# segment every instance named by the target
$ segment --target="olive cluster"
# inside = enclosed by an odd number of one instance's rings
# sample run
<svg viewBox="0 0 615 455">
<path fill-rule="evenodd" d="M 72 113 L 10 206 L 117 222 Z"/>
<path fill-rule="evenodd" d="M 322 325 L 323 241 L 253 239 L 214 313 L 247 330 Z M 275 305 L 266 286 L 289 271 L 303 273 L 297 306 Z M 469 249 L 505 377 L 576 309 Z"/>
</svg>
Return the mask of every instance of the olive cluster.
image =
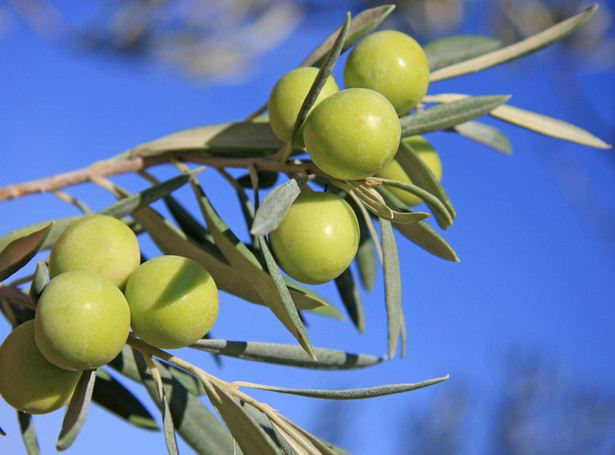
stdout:
<svg viewBox="0 0 615 455">
<path fill-rule="evenodd" d="M 168 255 L 157 257 L 142 263 L 138 241 L 133 231 L 121 221 L 107 215 L 89 215 L 74 221 L 58 238 L 49 255 L 49 280 L 39 297 L 34 318 L 16 327 L 6 338 L 0 347 L 0 395 L 14 408 L 33 414 L 47 413 L 62 407 L 70 398 L 82 372 L 105 365 L 120 353 L 132 329 L 134 335 L 157 348 L 177 348 L 189 345 L 205 335 L 212 328 L 218 313 L 218 292 L 212 277 L 199 263 L 183 257 Z"/>
<path fill-rule="evenodd" d="M 399 31 L 387 30 L 373 33 L 365 37 L 351 51 L 344 65 L 343 78 L 346 88 L 340 91 L 333 77 L 329 76 L 308 115 L 298 130 L 293 145 L 304 146 L 312 161 L 329 176 L 341 180 L 362 180 L 373 176 L 410 183 L 410 179 L 395 158 L 402 140 L 399 117 L 416 107 L 427 91 L 429 80 L 429 68 L 426 56 L 421 47 L 413 38 Z M 292 278 L 307 284 L 319 284 L 333 280 L 347 268 L 356 254 L 359 241 L 358 223 L 354 211 L 341 197 L 327 193 L 302 193 L 295 201 L 278 228 L 269 234 L 271 246 L 281 268 Z M 319 72 L 316 67 L 299 67 L 285 74 L 273 87 L 268 102 L 269 122 L 274 133 L 284 142 L 289 141 L 300 108 Z M 441 179 L 441 165 L 438 155 L 424 138 L 417 136 L 404 139 L 421 157 L 437 178 Z M 420 204 L 421 199 L 401 189 L 393 188 L 392 193 L 409 206 Z"/>
</svg>

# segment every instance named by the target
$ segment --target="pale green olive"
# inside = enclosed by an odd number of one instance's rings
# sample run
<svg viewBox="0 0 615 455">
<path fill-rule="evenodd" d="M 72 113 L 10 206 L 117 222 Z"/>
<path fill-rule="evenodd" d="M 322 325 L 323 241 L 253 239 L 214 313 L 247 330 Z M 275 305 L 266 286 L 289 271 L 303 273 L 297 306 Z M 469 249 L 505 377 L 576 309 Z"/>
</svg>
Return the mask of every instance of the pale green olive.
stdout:
<svg viewBox="0 0 615 455">
<path fill-rule="evenodd" d="M 123 288 L 129 275 L 140 264 L 140 252 L 137 239 L 133 231 L 122 222 L 114 217 L 103 215 L 92 215 L 82 217 L 67 227 L 54 244 L 49 256 L 49 274 L 53 277 L 67 271 L 82 270 L 102 275 L 109 279 L 119 288 Z"/>
<path fill-rule="evenodd" d="M 401 32 L 393 30 L 383 30 L 371 34 L 362 39 L 351 51 L 345 63 L 343 75 L 345 87 L 363 87 L 375 90 L 386 96 L 393 105 L 399 115 L 403 115 L 418 104 L 425 94 L 429 83 L 429 65 L 425 54 L 421 46 L 411 37 Z"/>
<path fill-rule="evenodd" d="M 442 173 L 442 168 L 439 156 L 432 146 L 422 136 L 414 136 L 401 140 L 413 148 L 414 151 L 418 153 L 419 157 L 427 166 L 437 179 L 441 181 Z M 376 176 L 386 179 L 395 180 L 405 183 L 413 183 L 397 160 L 393 159 L 389 164 L 379 172 Z M 412 194 L 399 188 L 389 187 L 387 188 L 403 202 L 409 206 L 415 206 L 423 202 L 419 197 Z"/>
<path fill-rule="evenodd" d="M 49 362 L 39 351 L 35 342 L 35 333 L 34 320 L 29 320 L 16 327 L 5 339 L 0 347 L 0 394 L 9 405 L 16 409 L 31 414 L 43 414 L 51 412 L 65 405 L 70 399 L 80 376 L 80 372 L 61 369 Z"/>
<path fill-rule="evenodd" d="M 125 291 L 126 296 L 131 312 L 131 324 L 134 334 L 146 342 L 158 348 L 170 349 L 188 346 L 204 336 L 213 326 L 218 314 L 218 293 L 216 285 L 210 274 L 198 263 L 188 258 L 171 255 L 166 255 L 151 259 L 138 267 L 129 278 Z"/>
<path fill-rule="evenodd" d="M 119 354 L 128 337 L 130 325 L 130 311 L 124 295 L 112 282 L 103 276 L 83 271 L 72 271 L 63 273 L 51 279 L 44 288 L 39 299 L 35 315 L 36 329 L 36 344 L 47 360 L 59 367 L 69 370 L 87 370 L 99 367 L 109 362 Z"/>
<path fill-rule="evenodd" d="M 268 112 L 270 125 L 274 132 L 282 141 L 286 142 L 290 139 L 294 125 L 300 109 L 320 69 L 313 67 L 299 67 L 285 74 L 273 87 L 268 100 Z M 330 75 L 321 90 L 312 108 L 330 95 L 339 91 L 338 85 Z M 303 123 L 299 128 L 294 142 L 298 145 L 303 145 L 302 133 L 303 129 Z"/>
<path fill-rule="evenodd" d="M 269 233 L 269 239 L 273 253 L 282 270 L 297 281 L 308 284 L 321 284 L 335 279 L 349 266 L 357 252 L 359 240 L 359 226 L 355 213 L 348 203 L 335 194 L 324 192 L 301 193 L 293 203 L 277 229 Z"/>
<path fill-rule="evenodd" d="M 314 109 L 307 119 L 304 126 L 304 140 L 307 151 L 314 163 L 323 171 L 333 177 L 345 180 L 358 180 L 373 176 L 393 158 L 399 146 L 401 131 L 399 119 L 391 103 L 381 94 L 373 90 L 361 88 L 352 88 L 335 93 L 324 100 Z"/>
</svg>

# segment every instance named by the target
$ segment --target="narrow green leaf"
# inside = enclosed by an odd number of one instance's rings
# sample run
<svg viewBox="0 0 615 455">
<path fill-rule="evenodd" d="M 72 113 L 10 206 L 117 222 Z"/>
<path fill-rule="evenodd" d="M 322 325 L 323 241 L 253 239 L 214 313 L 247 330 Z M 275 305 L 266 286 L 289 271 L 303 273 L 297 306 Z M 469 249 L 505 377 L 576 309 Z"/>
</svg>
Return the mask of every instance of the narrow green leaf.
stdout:
<svg viewBox="0 0 615 455">
<path fill-rule="evenodd" d="M 220 415 L 244 453 L 252 455 L 268 455 L 281 453 L 264 431 L 242 408 L 239 404 L 220 387 L 216 384 L 212 382 L 204 383 L 206 392 L 210 401 Z"/>
<path fill-rule="evenodd" d="M 21 434 L 22 440 L 25 448 L 28 455 L 39 455 L 40 452 L 35 432 L 33 421 L 31 415 L 17 410 L 17 416 Z"/>
<path fill-rule="evenodd" d="M 544 135 L 592 147 L 604 149 L 612 148 L 611 146 L 585 130 L 566 122 L 550 117 L 506 104 L 497 107 L 489 113 L 492 116 L 516 125 L 536 132 Z M 438 94 L 438 95 L 426 97 L 427 100 L 446 104 L 466 99 L 468 99 L 468 95 L 460 94 Z"/>
<path fill-rule="evenodd" d="M 29 296 L 31 301 L 35 304 L 38 302 L 38 299 L 44 287 L 49 280 L 49 272 L 47 266 L 45 262 L 39 259 L 36 264 L 35 269 L 31 283 L 29 291 Z"/>
<path fill-rule="evenodd" d="M 176 189 L 187 183 L 190 178 L 202 171 L 203 168 L 198 168 L 186 174 L 181 174 L 166 181 L 154 185 L 140 192 L 121 199 L 115 203 L 98 212 L 102 214 L 120 218 L 129 215 L 138 210 L 149 205 L 155 201 L 164 197 Z"/>
<path fill-rule="evenodd" d="M 482 55 L 438 70 L 431 73 L 430 80 L 432 82 L 476 72 L 523 56 L 527 54 L 538 50 L 565 36 L 583 24 L 594 13 L 598 6 L 596 3 L 591 7 L 578 14 L 559 23 L 537 34 L 518 42 L 500 49 Z"/>
<path fill-rule="evenodd" d="M 448 196 L 437 177 L 431 171 L 427 165 L 409 143 L 402 141 L 396 158 L 399 163 L 407 174 L 412 182 L 426 190 L 437 197 L 446 208 L 451 219 L 456 218 L 456 212 Z M 428 199 L 424 199 L 426 204 L 434 211 L 436 207 L 432 201 Z M 437 218 L 439 225 L 443 228 L 451 224 L 446 224 L 444 219 Z"/>
<path fill-rule="evenodd" d="M 165 395 L 168 399 L 168 404 L 175 428 L 185 441 L 199 454 L 214 455 L 232 453 L 233 447 L 231 435 L 215 416 L 209 411 L 197 397 L 191 393 L 171 374 L 168 366 L 160 362 L 155 362 L 163 382 Z M 148 392 L 160 409 L 162 405 L 158 397 L 158 389 L 141 354 L 133 349 L 129 348 L 123 352 L 126 359 L 133 357 L 128 363 L 136 363 L 140 380 L 145 385 Z"/>
<path fill-rule="evenodd" d="M 353 323 L 360 333 L 364 333 L 365 327 L 363 308 L 359 292 L 355 284 L 350 268 L 348 268 L 334 280 L 336 287 L 349 316 Z"/>
<path fill-rule="evenodd" d="M 502 44 L 500 40 L 490 37 L 475 35 L 456 35 L 437 39 L 425 44 L 423 48 L 429 63 L 429 68 L 431 72 L 444 67 L 476 57 L 499 48 Z"/>
<path fill-rule="evenodd" d="M 264 237 L 259 237 L 259 248 L 265 260 L 266 265 L 270 275 L 274 283 L 282 302 L 284 311 L 283 315 L 285 320 L 288 317 L 293 325 L 291 332 L 297 339 L 302 347 L 311 358 L 316 362 L 316 357 L 313 351 L 306 332 L 302 322 L 280 270 L 268 247 L 267 243 Z"/>
<path fill-rule="evenodd" d="M 312 398 L 336 400 L 345 400 L 366 399 L 407 392 L 431 386 L 443 382 L 450 377 L 446 376 L 409 384 L 394 384 L 374 387 L 339 390 L 296 389 L 248 383 L 236 383 L 242 387 L 246 387 L 280 393 L 289 394 Z"/>
<path fill-rule="evenodd" d="M 212 207 L 201 186 L 192 179 L 191 183 L 209 230 L 213 235 L 217 245 L 235 270 L 251 284 L 263 301 L 309 354 L 312 355 L 309 342 L 302 324 L 297 314 L 294 302 L 281 294 L 282 287 L 286 289 L 283 278 L 280 282 L 281 275 L 274 278 L 264 271 L 260 262 L 246 246 L 232 233 Z M 263 250 L 262 240 L 260 246 Z M 272 268 L 268 271 L 272 274 Z"/>
<path fill-rule="evenodd" d="M 93 401 L 127 422 L 144 429 L 151 430 L 158 430 L 159 428 L 152 416 L 140 401 L 126 388 L 118 381 L 110 375 L 105 370 L 98 368 L 97 373 L 96 380 L 92 396 Z"/>
<path fill-rule="evenodd" d="M 383 251 L 383 260 L 385 295 L 385 303 L 387 314 L 388 340 L 388 355 L 391 360 L 394 357 L 398 340 L 401 336 L 401 356 L 403 357 L 405 353 L 406 334 L 405 331 L 405 321 L 403 313 L 401 295 L 401 282 L 397 248 L 392 226 L 390 222 L 379 218 L 382 239 Z"/>
<path fill-rule="evenodd" d="M 250 233 L 255 236 L 263 236 L 276 229 L 279 225 L 297 196 L 301 193 L 301 188 L 297 180 L 293 178 L 271 190 L 263 199 L 255 215 Z"/>
<path fill-rule="evenodd" d="M 96 376 L 96 370 L 89 370 L 82 373 L 78 383 L 68 406 L 63 421 L 61 430 L 56 445 L 56 450 L 61 451 L 66 450 L 72 445 L 85 422 L 94 387 Z"/>
<path fill-rule="evenodd" d="M 414 224 L 395 225 L 395 228 L 404 236 L 420 247 L 440 258 L 454 262 L 459 262 L 459 259 L 452 247 L 426 222 L 422 221 Z"/>
<path fill-rule="evenodd" d="M 314 347 L 313 350 L 319 361 L 315 362 L 298 346 L 294 345 L 258 342 L 232 341 L 209 339 L 201 339 L 189 347 L 226 356 L 248 360 L 295 367 L 323 370 L 341 370 L 363 368 L 379 364 L 384 359 L 364 354 L 353 354 L 341 351 Z"/>
<path fill-rule="evenodd" d="M 454 131 L 461 135 L 474 141 L 485 145 L 495 150 L 508 155 L 512 154 L 512 146 L 508 138 L 498 129 L 490 125 L 476 121 L 470 121 L 454 126 Z"/>
<path fill-rule="evenodd" d="M 202 152 L 206 155 L 213 156 L 250 157 L 263 157 L 281 148 L 284 144 L 276 137 L 268 123 L 238 122 L 240 123 L 226 123 L 193 128 L 177 132 L 138 146 L 113 158 L 112 161 L 124 160 L 134 156 L 150 157 L 183 152 Z"/>
<path fill-rule="evenodd" d="M 163 200 L 167 208 L 183 233 L 192 240 L 198 243 L 209 244 L 213 244 L 213 240 L 203 225 L 192 216 L 176 199 L 171 196 L 166 196 Z"/>
<path fill-rule="evenodd" d="M 367 227 L 365 220 L 360 213 L 357 213 L 357 219 L 359 223 L 360 234 L 359 245 L 355 259 L 359 270 L 359 274 L 363 287 L 368 291 L 372 289 L 375 283 L 376 275 L 376 267 L 375 248 Z M 352 205 L 356 213 L 356 209 L 354 206 L 354 201 L 352 201 Z"/>
<path fill-rule="evenodd" d="M 52 221 L 41 229 L 12 241 L 0 251 L 0 283 L 24 266 L 41 248 L 53 225 Z"/>
<path fill-rule="evenodd" d="M 477 118 L 487 114 L 507 101 L 511 97 L 506 95 L 490 95 L 488 96 L 477 96 L 469 98 L 460 99 L 450 103 L 439 104 L 422 111 L 416 112 L 400 118 L 400 122 L 402 131 L 402 137 L 408 137 L 434 131 L 449 129 L 457 125 Z"/>
<path fill-rule="evenodd" d="M 340 29 L 334 42 L 327 54 L 309 91 L 300 108 L 291 133 L 290 144 L 294 144 L 296 135 L 307 116 L 314 105 L 322 89 L 330 75 L 342 51 L 346 38 L 351 18 L 350 13 L 347 13 L 346 18 Z"/>
<path fill-rule="evenodd" d="M 376 28 L 394 9 L 396 5 L 384 5 L 373 8 L 364 10 L 356 15 L 351 21 L 348 30 L 347 36 L 344 44 L 343 51 L 349 49 L 353 44 Z M 301 66 L 319 66 L 324 59 L 327 53 L 332 47 L 334 42 L 338 36 L 341 27 L 338 27 L 335 31 L 328 36 L 315 50 L 311 52 L 301 64 Z"/>
<path fill-rule="evenodd" d="M 10 243 L 15 240 L 45 229 L 52 222 L 52 227 L 40 249 L 43 250 L 50 249 L 64 229 L 74 221 L 80 218 L 82 216 L 72 216 L 51 221 L 47 221 L 38 223 L 15 230 L 0 237 L 0 250 L 5 248 Z"/>
</svg>

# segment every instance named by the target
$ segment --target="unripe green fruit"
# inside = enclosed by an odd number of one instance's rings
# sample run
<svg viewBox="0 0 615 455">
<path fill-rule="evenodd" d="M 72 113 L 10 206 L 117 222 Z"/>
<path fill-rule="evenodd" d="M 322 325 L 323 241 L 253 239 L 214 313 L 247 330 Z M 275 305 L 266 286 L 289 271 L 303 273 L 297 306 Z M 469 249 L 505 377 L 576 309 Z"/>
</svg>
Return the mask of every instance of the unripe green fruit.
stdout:
<svg viewBox="0 0 615 455">
<path fill-rule="evenodd" d="M 393 158 L 399 146 L 401 131 L 399 119 L 391 103 L 381 94 L 373 90 L 358 88 L 352 88 L 333 94 L 324 100 L 314 109 L 305 122 L 304 131 L 304 140 L 308 153 L 315 164 L 323 171 L 335 178 L 347 180 L 358 180 L 373 176 Z"/>
<path fill-rule="evenodd" d="M 295 122 L 300 109 L 320 69 L 313 67 L 299 67 L 285 74 L 273 87 L 268 100 L 268 112 L 270 125 L 274 132 L 282 141 L 286 142 L 290 139 Z M 330 95 L 339 91 L 338 85 L 330 75 L 321 90 L 312 108 Z M 295 143 L 303 146 L 303 123 L 297 132 Z"/>
<path fill-rule="evenodd" d="M 350 53 L 345 63 L 343 75 L 345 87 L 363 87 L 375 90 L 386 96 L 393 105 L 399 115 L 403 115 L 418 104 L 425 94 L 429 84 L 429 65 L 425 54 L 421 46 L 411 37 L 401 32 L 392 30 L 385 30 L 370 34 L 361 40 Z"/>
<path fill-rule="evenodd" d="M 10 332 L 0 347 L 0 394 L 9 405 L 21 411 L 31 414 L 42 414 L 51 412 L 65 405 L 70 399 L 80 376 L 80 372 L 61 369 L 49 362 L 39 351 L 35 342 L 35 334 L 34 319 L 23 323 Z"/>
<path fill-rule="evenodd" d="M 335 279 L 349 266 L 356 254 L 359 242 L 359 225 L 353 209 L 339 196 L 333 193 L 319 192 L 301 193 L 293 203 L 278 228 L 269 233 L 269 240 L 276 259 L 282 270 L 297 281 L 308 284 L 321 284 Z"/>
<path fill-rule="evenodd" d="M 178 256 L 166 255 L 154 258 L 140 265 L 129 278 L 125 291 L 126 296 L 131 312 L 131 324 L 134 334 L 146 342 L 158 348 L 170 349 L 188 346 L 204 336 L 213 326 L 218 314 L 218 292 L 215 282 L 208 272 L 198 263 L 190 259 Z"/>
<path fill-rule="evenodd" d="M 438 180 L 441 180 L 442 174 L 442 168 L 440 159 L 437 153 L 429 143 L 422 136 L 414 136 L 401 140 L 411 146 L 415 152 L 417 152 L 420 158 L 427 166 Z M 397 160 L 394 159 L 384 168 L 376 176 L 386 179 L 396 180 L 405 183 L 412 183 L 411 180 Z M 418 197 L 401 189 L 392 187 L 386 187 L 403 202 L 409 206 L 416 206 L 424 201 Z"/>
<path fill-rule="evenodd" d="M 87 271 L 105 276 L 121 289 L 123 288 L 129 275 L 140 264 L 140 252 L 137 239 L 133 231 L 122 222 L 114 217 L 103 215 L 90 215 L 79 219 L 66 228 L 56 241 L 49 255 L 49 272 L 51 277 L 70 271 L 79 270 Z"/>
<path fill-rule="evenodd" d="M 102 276 L 83 271 L 70 271 L 56 276 L 47 283 L 39 299 L 35 315 L 36 329 L 36 344 L 47 360 L 59 367 L 69 370 L 85 370 L 97 368 L 109 362 L 119 354 L 128 337 L 130 325 L 130 311 L 124 295 L 111 281 Z"/>
</svg>

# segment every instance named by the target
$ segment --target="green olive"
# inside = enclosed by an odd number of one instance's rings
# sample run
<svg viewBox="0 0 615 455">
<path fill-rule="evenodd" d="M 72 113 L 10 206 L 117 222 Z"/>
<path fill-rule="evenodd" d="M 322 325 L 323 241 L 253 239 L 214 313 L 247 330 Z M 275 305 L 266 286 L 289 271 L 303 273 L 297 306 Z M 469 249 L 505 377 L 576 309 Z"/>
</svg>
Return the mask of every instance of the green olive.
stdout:
<svg viewBox="0 0 615 455">
<path fill-rule="evenodd" d="M 305 122 L 303 135 L 306 148 L 313 162 L 323 171 L 333 177 L 346 180 L 358 180 L 373 176 L 393 158 L 399 146 L 401 131 L 399 119 L 391 103 L 381 94 L 373 90 L 361 88 L 352 88 L 333 94 L 316 106 Z"/>
<path fill-rule="evenodd" d="M 71 224 L 60 236 L 55 243 L 49 255 L 49 274 L 53 277 L 67 271 L 82 270 L 102 275 L 109 279 L 122 290 L 129 275 L 140 264 L 140 252 L 137 239 L 133 231 L 122 222 L 113 217 L 104 215 L 89 215 L 81 218 Z"/>
<path fill-rule="evenodd" d="M 320 69 L 313 67 L 299 67 L 285 74 L 273 87 L 268 100 L 268 112 L 270 124 L 274 132 L 282 141 L 287 142 L 290 138 L 299 111 Z M 330 75 L 321 90 L 312 108 L 330 95 L 339 91 L 338 85 Z M 296 134 L 295 144 L 302 146 L 303 142 L 302 134 L 303 128 L 303 123 Z"/>
<path fill-rule="evenodd" d="M 401 32 L 393 30 L 385 30 L 370 34 L 361 40 L 350 53 L 345 63 L 343 75 L 345 87 L 363 87 L 375 90 L 386 96 L 393 105 L 399 115 L 403 115 L 418 104 L 425 94 L 429 83 L 429 65 L 425 54 L 421 46 L 411 37 Z"/>
<path fill-rule="evenodd" d="M 119 354 L 128 337 L 130 325 L 130 311 L 124 295 L 112 282 L 103 276 L 83 271 L 72 271 L 63 273 L 51 279 L 44 288 L 39 299 L 35 315 L 36 329 L 36 344 L 45 358 L 58 367 L 70 370 L 86 370 L 99 367 L 109 362 Z"/>
<path fill-rule="evenodd" d="M 5 339 L 0 347 L 0 394 L 9 405 L 21 411 L 31 414 L 43 414 L 51 412 L 65 405 L 70 399 L 80 376 L 80 372 L 61 369 L 49 362 L 39 351 L 35 342 L 35 333 L 34 320 L 29 320 L 16 327 Z"/>
<path fill-rule="evenodd" d="M 429 143 L 422 136 L 414 136 L 401 140 L 413 148 L 414 151 L 418 153 L 419 157 L 427 166 L 438 180 L 441 180 L 442 174 L 442 168 L 440 159 L 437 153 Z M 397 160 L 394 159 L 376 175 L 378 177 L 400 181 L 404 183 L 412 183 L 411 180 Z M 409 206 L 415 206 L 423 202 L 419 197 L 401 189 L 392 187 L 387 188 L 403 202 Z"/>
<path fill-rule="evenodd" d="M 308 284 L 321 284 L 335 279 L 349 266 L 357 252 L 359 240 L 359 226 L 355 213 L 348 203 L 335 194 L 324 192 L 301 193 L 293 203 L 277 229 L 268 234 L 273 253 L 282 270 L 297 281 Z"/>
<path fill-rule="evenodd" d="M 138 267 L 129 278 L 125 291 L 126 296 L 131 312 L 131 324 L 134 334 L 146 342 L 159 348 L 170 349 L 188 346 L 204 336 L 212 327 L 218 315 L 218 293 L 216 285 L 212 277 L 199 263 L 187 258 L 171 255 L 166 255 L 151 259 Z"/>
</svg>

